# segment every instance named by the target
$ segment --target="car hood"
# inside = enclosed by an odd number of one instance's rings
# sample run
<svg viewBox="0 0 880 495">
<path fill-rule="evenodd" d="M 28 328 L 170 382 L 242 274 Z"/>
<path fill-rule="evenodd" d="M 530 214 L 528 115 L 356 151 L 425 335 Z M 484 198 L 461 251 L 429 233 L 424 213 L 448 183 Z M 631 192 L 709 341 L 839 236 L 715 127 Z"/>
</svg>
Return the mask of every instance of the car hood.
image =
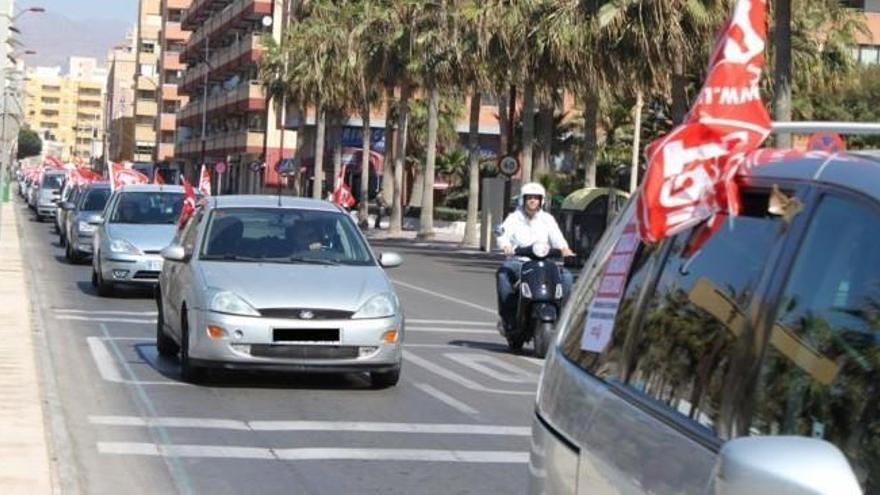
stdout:
<svg viewBox="0 0 880 495">
<path fill-rule="evenodd" d="M 83 210 L 77 212 L 76 217 L 76 221 L 90 222 L 95 221 L 101 217 L 103 211 L 81 211 Z"/>
<path fill-rule="evenodd" d="M 331 266 L 292 264 L 204 261 L 199 264 L 206 287 L 234 292 L 256 308 L 289 308 L 334 309 L 354 312 L 373 295 L 385 292 L 393 292 L 393 288 L 382 270 L 376 266 Z"/>
<path fill-rule="evenodd" d="M 129 242 L 144 252 L 159 252 L 170 244 L 174 237 L 176 230 L 176 225 L 172 224 L 107 224 L 106 229 L 107 234 L 110 239 L 123 239 Z"/>
</svg>

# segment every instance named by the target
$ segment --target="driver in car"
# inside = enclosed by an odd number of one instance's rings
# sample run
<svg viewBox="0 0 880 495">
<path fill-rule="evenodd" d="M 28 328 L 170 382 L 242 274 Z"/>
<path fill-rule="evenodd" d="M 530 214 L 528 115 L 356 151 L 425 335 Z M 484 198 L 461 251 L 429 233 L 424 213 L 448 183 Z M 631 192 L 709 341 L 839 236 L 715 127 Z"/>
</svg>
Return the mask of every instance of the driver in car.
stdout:
<svg viewBox="0 0 880 495">
<path fill-rule="evenodd" d="M 521 189 L 518 208 L 507 216 L 501 227 L 502 231 L 497 239 L 498 246 L 508 258 L 503 263 L 496 272 L 499 317 L 506 330 L 510 330 L 515 321 L 517 299 L 514 288 L 519 280 L 522 261 L 513 256 L 517 247 L 527 247 L 539 242 L 548 244 L 551 248 L 560 250 L 563 257 L 574 256 L 555 219 L 550 213 L 541 210 L 546 194 L 544 187 L 538 183 L 532 182 L 523 185 Z M 569 294 L 573 279 L 569 270 L 562 270 L 562 280 L 565 296 Z"/>
</svg>

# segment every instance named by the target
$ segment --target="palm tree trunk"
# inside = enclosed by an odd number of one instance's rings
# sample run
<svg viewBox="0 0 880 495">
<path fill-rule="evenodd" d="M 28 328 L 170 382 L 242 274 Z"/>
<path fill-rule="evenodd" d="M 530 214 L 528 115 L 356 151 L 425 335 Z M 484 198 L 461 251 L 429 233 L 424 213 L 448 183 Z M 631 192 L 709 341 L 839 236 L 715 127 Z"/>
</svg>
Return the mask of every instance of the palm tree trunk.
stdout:
<svg viewBox="0 0 880 495">
<path fill-rule="evenodd" d="M 368 211 L 369 194 L 370 160 L 371 135 L 370 120 L 370 106 L 369 102 L 365 102 L 362 111 L 362 151 L 360 189 L 358 211 L 359 224 L 363 230 L 369 228 Z"/>
<path fill-rule="evenodd" d="M 633 109 L 634 131 L 631 158 L 629 192 L 632 194 L 636 189 L 638 185 L 639 160 L 640 150 L 640 142 L 641 122 L 643 103 L 643 96 L 641 90 L 637 91 L 635 107 Z"/>
<path fill-rule="evenodd" d="M 791 0 L 778 0 L 775 5 L 776 9 L 774 34 L 776 50 L 775 57 L 774 84 L 774 119 L 779 122 L 791 122 L 792 115 L 791 60 Z M 777 148 L 791 148 L 791 135 L 780 133 L 777 137 Z"/>
<path fill-rule="evenodd" d="M 324 176 L 323 163 L 325 142 L 326 120 L 326 113 L 320 100 L 318 100 L 316 106 L 316 128 L 315 151 L 313 177 L 313 183 L 312 198 L 317 199 L 323 199 L 323 182 Z"/>
<path fill-rule="evenodd" d="M 535 117 L 534 113 L 535 101 L 535 86 L 533 82 L 529 81 L 525 85 L 523 97 L 523 110 L 522 117 L 523 121 L 522 132 L 522 160 L 521 167 L 523 183 L 529 182 L 533 179 L 532 174 L 533 156 L 534 126 Z"/>
<path fill-rule="evenodd" d="M 386 205 L 391 204 L 394 187 L 394 176 L 392 166 L 394 162 L 394 144 L 392 140 L 394 128 L 392 113 L 394 97 L 394 87 L 387 86 L 385 92 L 386 118 L 385 122 L 384 137 L 385 147 L 383 160 L 382 191 L 384 199 Z"/>
<path fill-rule="evenodd" d="M 549 173 L 552 154 L 552 147 L 554 135 L 554 104 L 552 102 L 542 105 L 538 113 L 537 124 L 537 130 L 539 146 L 535 168 L 535 177 L 539 177 Z"/>
<path fill-rule="evenodd" d="M 679 50 L 673 50 L 673 57 L 672 92 L 672 118 L 675 125 L 681 124 L 683 121 L 688 109 L 686 89 L 685 65 L 683 53 Z"/>
<path fill-rule="evenodd" d="M 499 136 L 497 156 L 499 158 L 505 156 L 509 153 L 509 146 L 507 130 L 509 125 L 508 106 L 508 91 L 499 91 L 497 96 L 499 127 Z"/>
<path fill-rule="evenodd" d="M 406 153 L 406 149 L 407 131 L 409 114 L 409 101 L 411 89 L 408 83 L 404 81 L 401 92 L 398 116 L 397 143 L 394 163 L 394 186 L 389 230 L 389 234 L 394 235 L 399 235 L 402 231 L 402 222 L 403 214 L 402 201 L 403 175 Z"/>
<path fill-rule="evenodd" d="M 469 154 L 468 159 L 469 177 L 468 200 L 465 234 L 463 242 L 465 246 L 475 247 L 478 243 L 477 219 L 480 184 L 479 151 L 479 123 L 481 103 L 481 95 L 478 85 L 473 86 L 470 108 L 470 118 L 468 140 L 468 148 Z"/>
<path fill-rule="evenodd" d="M 304 104 L 300 111 L 300 116 L 297 129 L 296 159 L 297 169 L 294 176 L 294 195 L 299 196 L 303 195 L 303 187 L 302 189 L 303 178 L 301 172 L 302 161 L 304 157 L 306 129 L 306 107 Z"/>
<path fill-rule="evenodd" d="M 591 88 L 585 98 L 584 119 L 584 145 L 585 187 L 596 187 L 597 158 L 598 138 L 598 125 L 599 97 L 595 88 Z"/>
<path fill-rule="evenodd" d="M 333 191 L 335 192 L 344 180 L 342 176 L 342 161 L 343 157 L 342 148 L 342 114 L 338 111 L 333 114 L 332 122 L 333 128 L 332 136 L 333 156 Z"/>
<path fill-rule="evenodd" d="M 434 206 L 433 202 L 438 124 L 439 100 L 439 90 L 433 86 L 429 91 L 428 120 L 426 160 L 423 180 L 424 188 L 420 218 L 420 227 L 419 238 L 429 238 L 434 237 L 433 222 Z"/>
</svg>

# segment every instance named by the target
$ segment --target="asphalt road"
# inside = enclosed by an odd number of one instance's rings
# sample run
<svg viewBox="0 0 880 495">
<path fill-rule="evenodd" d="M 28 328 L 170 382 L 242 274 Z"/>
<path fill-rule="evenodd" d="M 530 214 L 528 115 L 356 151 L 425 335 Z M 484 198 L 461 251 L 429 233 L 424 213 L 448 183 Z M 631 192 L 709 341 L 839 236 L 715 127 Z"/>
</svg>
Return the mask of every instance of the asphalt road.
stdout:
<svg viewBox="0 0 880 495">
<path fill-rule="evenodd" d="M 498 261 L 456 252 L 394 247 L 404 258 L 404 266 L 390 271 L 407 315 L 404 364 L 400 385 L 386 390 L 370 390 L 368 376 L 266 373 L 218 374 L 206 385 L 192 386 L 181 381 L 177 359 L 159 358 L 154 345 L 156 309 L 148 291 L 129 290 L 109 300 L 97 296 L 90 284 L 91 265 L 68 265 L 50 223 L 36 223 L 21 202 L 17 212 L 30 267 L 31 290 L 48 351 L 50 405 L 64 485 L 87 494 L 225 493 L 385 493 L 522 493 L 527 485 L 531 411 L 542 362 L 527 355 L 511 355 L 496 330 L 493 272 Z M 376 244 L 377 251 L 392 248 Z"/>
</svg>

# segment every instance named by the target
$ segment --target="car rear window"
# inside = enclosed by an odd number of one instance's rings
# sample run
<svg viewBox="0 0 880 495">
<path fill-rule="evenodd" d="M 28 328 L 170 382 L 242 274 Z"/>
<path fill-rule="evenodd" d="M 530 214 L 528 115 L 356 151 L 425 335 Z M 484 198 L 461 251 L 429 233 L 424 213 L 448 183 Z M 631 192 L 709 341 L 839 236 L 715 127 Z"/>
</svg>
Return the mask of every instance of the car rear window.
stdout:
<svg viewBox="0 0 880 495">
<path fill-rule="evenodd" d="M 131 192 L 122 192 L 109 219 L 110 223 L 131 224 L 175 224 L 179 219 L 184 199 L 183 193 L 161 192 Z"/>
<path fill-rule="evenodd" d="M 102 211 L 105 207 L 110 195 L 110 188 L 92 188 L 87 191 L 83 199 L 81 210 L 84 211 Z"/>
</svg>

